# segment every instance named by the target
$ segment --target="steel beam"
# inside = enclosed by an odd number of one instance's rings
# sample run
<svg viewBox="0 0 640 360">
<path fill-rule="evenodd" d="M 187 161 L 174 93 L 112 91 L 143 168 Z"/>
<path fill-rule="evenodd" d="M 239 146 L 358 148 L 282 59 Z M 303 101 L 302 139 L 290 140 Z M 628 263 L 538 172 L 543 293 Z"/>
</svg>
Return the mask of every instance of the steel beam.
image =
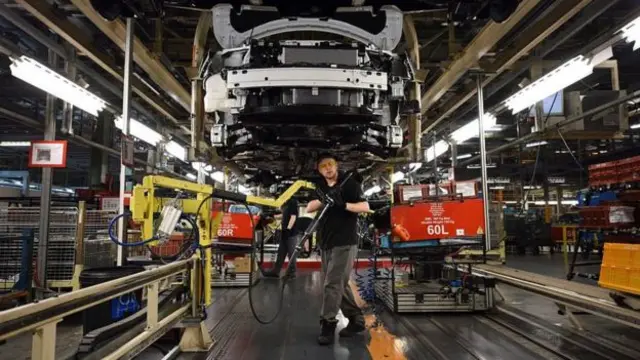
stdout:
<svg viewBox="0 0 640 360">
<path fill-rule="evenodd" d="M 479 60 L 485 55 L 506 35 L 528 14 L 539 4 L 541 0 L 523 0 L 513 14 L 507 20 L 500 24 L 490 21 L 471 42 L 463 51 L 461 55 L 455 60 L 422 97 L 422 114 L 428 110 L 450 89 L 463 77 L 468 70 L 477 67 Z"/>
<path fill-rule="evenodd" d="M 408 45 L 408 51 L 410 58 L 410 60 L 414 65 L 417 72 L 420 68 L 420 45 L 418 40 L 418 36 L 416 32 L 414 20 L 412 15 L 406 15 L 403 19 L 403 32 L 405 41 Z M 421 114 L 413 114 L 408 117 L 411 145 L 411 160 L 417 162 L 421 160 L 421 126 L 422 119 Z M 419 104 L 419 108 L 421 108 L 421 94 L 420 85 L 416 78 L 411 85 L 410 90 L 410 100 L 416 100 Z"/>
<path fill-rule="evenodd" d="M 499 75 L 511 68 L 516 61 L 531 51 L 546 38 L 593 1 L 594 0 L 563 0 L 547 11 L 545 16 L 525 32 L 505 51 L 486 69 L 489 74 L 484 80 L 482 86 L 485 87 Z M 465 103 L 473 98 L 477 91 L 477 87 L 475 83 L 470 83 L 460 95 L 454 97 L 438 108 L 443 110 L 429 117 L 434 119 L 430 124 L 423 129 L 423 133 L 433 130 L 437 126 L 445 119 Z"/>
<path fill-rule="evenodd" d="M 535 49 L 533 56 L 528 57 L 526 60 L 522 60 L 511 66 L 508 72 L 505 72 L 484 91 L 485 99 L 487 99 L 506 86 L 530 68 L 534 62 L 545 57 L 553 51 L 559 46 L 575 35 L 595 19 L 601 15 L 620 0 L 593 0 L 591 5 L 590 5 L 577 15 L 572 23 L 548 41 L 546 40 L 541 43 L 540 47 Z M 441 107 L 442 109 L 453 108 L 459 108 L 464 99 L 459 97 L 456 97 Z M 468 102 L 466 107 L 457 114 L 463 116 L 472 111 L 475 107 L 474 102 Z M 432 117 L 440 121 L 445 117 L 435 113 Z M 594 43 L 601 43 L 602 41 L 594 39 Z M 476 87 L 470 87 L 468 91 L 473 91 Z M 633 16 L 630 19 L 637 17 Z M 446 116 L 452 113 L 449 112 Z"/>
<path fill-rule="evenodd" d="M 97 64 L 104 70 L 122 82 L 123 76 L 119 66 L 109 57 L 93 45 L 93 40 L 89 37 L 78 27 L 66 19 L 62 18 L 52 11 L 52 7 L 44 1 L 36 0 L 15 0 L 24 7 L 23 8 L 72 45 L 83 55 L 88 57 Z M 179 122 L 170 107 L 168 107 L 162 99 L 155 94 L 144 84 L 138 78 L 132 78 L 133 91 L 154 108 L 161 114 L 165 116 L 177 125 Z M 20 28 L 24 27 L 18 22 L 13 15 L 11 10 L 0 6 L 3 16 Z M 54 50 L 60 56 L 65 56 L 63 50 L 58 53 L 58 46 L 52 48 L 49 41 L 43 41 L 37 33 L 30 31 L 29 34 L 46 46 Z M 85 73 L 85 69 L 80 67 L 82 63 L 78 61 L 78 68 Z M 188 132 L 188 128 L 184 127 L 183 129 Z M 91 72 L 86 74 L 91 76 Z"/>
<path fill-rule="evenodd" d="M 134 38 L 133 51 L 134 62 L 144 70 L 148 74 L 151 79 L 165 91 L 178 103 L 186 110 L 190 110 L 191 97 L 189 93 L 174 76 L 144 44 L 138 37 Z M 117 20 L 110 22 L 106 20 L 93 9 L 89 0 L 70 0 L 90 21 L 119 47 L 124 51 L 126 34 L 126 26 L 121 20 Z"/>
</svg>

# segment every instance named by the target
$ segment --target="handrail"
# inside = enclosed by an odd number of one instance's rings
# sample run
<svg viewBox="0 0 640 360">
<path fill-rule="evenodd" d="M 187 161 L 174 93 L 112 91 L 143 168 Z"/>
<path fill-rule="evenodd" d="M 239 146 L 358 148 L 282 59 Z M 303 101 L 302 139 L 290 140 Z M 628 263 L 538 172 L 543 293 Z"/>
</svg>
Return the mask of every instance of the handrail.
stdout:
<svg viewBox="0 0 640 360">
<path fill-rule="evenodd" d="M 149 284 L 186 271 L 194 264 L 194 258 L 178 261 L 167 265 L 99 284 L 35 303 L 0 312 L 0 341 L 37 328 L 65 317 L 122 295 L 144 287 Z"/>
</svg>

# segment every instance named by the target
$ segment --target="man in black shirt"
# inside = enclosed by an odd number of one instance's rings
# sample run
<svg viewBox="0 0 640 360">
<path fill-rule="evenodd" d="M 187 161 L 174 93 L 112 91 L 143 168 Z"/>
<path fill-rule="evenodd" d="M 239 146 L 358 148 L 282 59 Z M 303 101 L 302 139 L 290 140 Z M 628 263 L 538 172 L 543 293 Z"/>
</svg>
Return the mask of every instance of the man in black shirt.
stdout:
<svg viewBox="0 0 640 360">
<path fill-rule="evenodd" d="M 280 272 L 286 256 L 288 255 L 290 260 L 295 248 L 298 238 L 295 225 L 299 214 L 299 203 L 293 197 L 282 206 L 282 214 L 280 238 L 277 257 L 276 261 L 271 271 L 264 274 L 265 277 L 279 277 Z M 284 276 L 295 277 L 295 258 L 293 264 L 288 267 L 288 271 Z"/>
<path fill-rule="evenodd" d="M 357 253 L 357 213 L 369 212 L 369 206 L 363 196 L 360 184 L 355 180 L 351 178 L 340 188 L 343 175 L 338 172 L 338 164 L 335 157 L 326 154 L 319 156 L 316 166 L 323 178 L 316 186 L 325 197 L 312 200 L 306 207 L 307 212 L 315 212 L 324 206 L 323 201 L 329 199 L 331 206 L 318 226 L 317 238 L 321 252 L 323 283 L 323 303 L 321 311 L 321 333 L 317 340 L 320 345 L 327 345 L 333 343 L 337 321 L 336 316 L 340 310 L 349 321 L 348 326 L 340 331 L 339 335 L 347 338 L 365 330 L 365 326 L 362 312 L 356 303 L 349 282 L 350 276 Z"/>
</svg>

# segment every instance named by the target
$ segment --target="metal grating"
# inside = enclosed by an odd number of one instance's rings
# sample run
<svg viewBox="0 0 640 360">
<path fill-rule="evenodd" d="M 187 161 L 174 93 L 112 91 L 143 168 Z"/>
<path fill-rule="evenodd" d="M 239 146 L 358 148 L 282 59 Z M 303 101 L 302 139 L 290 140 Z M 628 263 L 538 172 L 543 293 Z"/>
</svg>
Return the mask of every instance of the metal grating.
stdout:
<svg viewBox="0 0 640 360">
<path fill-rule="evenodd" d="M 50 215 L 50 222 L 48 246 L 46 250 L 47 256 L 47 279 L 51 281 L 67 281 L 72 280 L 74 273 L 76 245 L 76 235 L 78 215 L 78 209 L 74 207 L 51 208 Z M 39 235 L 40 207 L 18 207 L 0 209 L 0 232 L 7 236 L 19 236 L 23 230 L 33 229 L 35 236 L 34 248 L 38 250 L 39 242 Z M 3 251 L 19 254 L 21 249 L 13 244 Z M 34 250 L 34 265 L 37 257 L 37 250 Z"/>
<path fill-rule="evenodd" d="M 116 245 L 109 239 L 108 232 L 108 223 L 117 215 L 117 211 L 101 210 L 86 210 L 83 221 L 84 229 L 84 268 L 107 267 L 113 266 L 116 260 Z"/>
</svg>

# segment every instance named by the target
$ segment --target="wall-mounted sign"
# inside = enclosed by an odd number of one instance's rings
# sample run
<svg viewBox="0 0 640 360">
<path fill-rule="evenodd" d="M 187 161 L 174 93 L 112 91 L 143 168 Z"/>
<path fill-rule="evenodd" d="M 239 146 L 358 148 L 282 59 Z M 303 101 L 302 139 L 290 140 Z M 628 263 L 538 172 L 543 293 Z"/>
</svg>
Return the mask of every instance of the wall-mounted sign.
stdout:
<svg viewBox="0 0 640 360">
<path fill-rule="evenodd" d="M 39 141 L 32 141 L 29 153 L 29 160 L 28 167 L 38 167 L 42 168 L 46 167 L 53 168 L 65 168 L 67 160 L 67 141 L 65 140 L 56 141 L 48 140 L 43 140 Z"/>
</svg>

